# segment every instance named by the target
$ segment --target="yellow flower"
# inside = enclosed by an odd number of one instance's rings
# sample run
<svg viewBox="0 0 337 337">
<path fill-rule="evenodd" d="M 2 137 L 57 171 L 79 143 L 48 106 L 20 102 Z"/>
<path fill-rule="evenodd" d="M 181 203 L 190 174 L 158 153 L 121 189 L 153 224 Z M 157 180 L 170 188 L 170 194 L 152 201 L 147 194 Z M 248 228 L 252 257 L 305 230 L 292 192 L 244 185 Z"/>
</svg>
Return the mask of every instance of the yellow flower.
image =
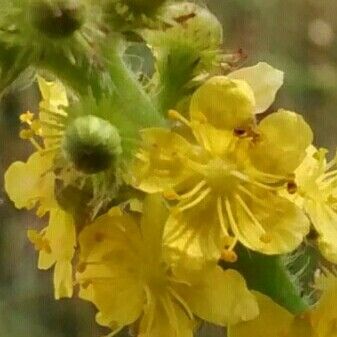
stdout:
<svg viewBox="0 0 337 337">
<path fill-rule="evenodd" d="M 248 322 L 242 322 L 229 328 L 229 337 L 333 337 L 337 336 L 337 315 L 334 309 L 337 305 L 337 279 L 336 274 L 326 271 L 316 279 L 315 288 L 322 292 L 321 296 L 316 304 L 315 304 L 307 311 L 295 316 L 291 314 L 275 303 L 270 298 L 258 293 L 254 293 L 259 303 L 260 314 L 256 319 Z"/>
<path fill-rule="evenodd" d="M 242 277 L 234 270 L 223 270 L 214 263 L 200 270 L 200 265 L 187 258 L 180 264 L 169 266 L 162 242 L 162 236 L 167 215 L 166 208 L 158 196 L 153 195 L 148 197 L 145 201 L 141 218 L 137 215 L 112 213 L 103 215 L 82 231 L 79 238 L 80 250 L 80 262 L 78 268 L 77 279 L 81 286 L 80 297 L 94 303 L 98 309 L 97 322 L 116 331 L 129 324 L 136 323 L 137 335 L 142 337 L 161 336 L 167 337 L 176 336 L 192 337 L 195 324 L 194 315 L 221 326 L 255 318 L 258 313 L 255 299 L 248 290 Z"/>
<path fill-rule="evenodd" d="M 255 103 L 253 91 L 247 83 L 241 80 L 232 80 L 226 77 L 215 77 L 200 87 L 192 97 L 190 109 L 190 121 L 173 111 L 169 114 L 189 127 L 195 139 L 191 135 L 188 139 L 168 130 L 158 129 L 147 129 L 142 132 L 143 145 L 137 154 L 132 172 L 134 177 L 133 185 L 146 192 L 163 192 L 166 197 L 177 202 L 172 209 L 165 232 L 165 240 L 169 246 L 194 256 L 209 259 L 217 259 L 222 255 L 224 259 L 235 260 L 234 246 L 239 241 L 249 248 L 267 254 L 279 254 L 291 251 L 299 245 L 309 228 L 308 220 L 299 208 L 291 202 L 281 197 L 277 193 L 284 185 L 293 185 L 293 171 L 300 163 L 305 154 L 305 150 L 312 140 L 312 133 L 309 127 L 300 116 L 292 112 L 282 110 L 267 117 L 257 126 L 255 121 L 254 110 Z M 298 129 L 302 131 L 299 137 Z"/>
<path fill-rule="evenodd" d="M 38 203 L 38 208 L 37 213 L 42 216 L 44 214 L 50 209 L 57 206 L 54 196 L 54 187 L 55 177 L 52 171 L 53 157 L 51 154 L 42 155 L 38 152 L 34 152 L 30 157 L 26 163 L 19 161 L 13 163 L 8 169 L 5 174 L 5 189 L 10 198 L 18 209 L 24 208 L 31 209 Z"/>
<path fill-rule="evenodd" d="M 228 327 L 228 337 L 319 337 L 314 334 L 309 318 L 309 314 L 305 313 L 296 317 L 264 295 L 255 291 L 254 294 L 258 301 L 260 312 L 259 316 L 254 320 L 248 322 L 244 322 Z M 324 337 L 333 337 L 332 335 Z"/>
<path fill-rule="evenodd" d="M 308 148 L 306 157 L 296 171 L 296 182 L 298 186 L 297 202 L 305 209 L 319 235 L 318 244 L 321 251 L 324 256 L 333 263 L 337 263 L 337 245 L 336 241 L 337 235 L 337 174 L 336 157 L 327 163 L 326 157 L 327 151 L 322 149 L 317 151 L 313 146 Z"/>
<path fill-rule="evenodd" d="M 50 211 L 49 225 L 40 232 L 33 230 L 28 230 L 28 237 L 35 247 L 39 252 L 38 268 L 44 270 L 49 269 L 54 265 L 54 280 L 55 298 L 59 299 L 63 297 L 71 297 L 73 292 L 73 285 L 72 266 L 71 261 L 73 257 L 76 243 L 76 235 L 74 222 L 72 216 L 60 209 L 55 208 Z"/>
</svg>

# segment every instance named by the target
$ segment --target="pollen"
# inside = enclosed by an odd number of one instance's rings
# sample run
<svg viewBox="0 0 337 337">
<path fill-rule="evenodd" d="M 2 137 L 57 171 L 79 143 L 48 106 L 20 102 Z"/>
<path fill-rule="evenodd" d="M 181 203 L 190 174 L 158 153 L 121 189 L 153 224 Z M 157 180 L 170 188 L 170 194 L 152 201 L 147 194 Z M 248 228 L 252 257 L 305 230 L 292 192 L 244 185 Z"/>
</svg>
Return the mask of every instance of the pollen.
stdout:
<svg viewBox="0 0 337 337">
<path fill-rule="evenodd" d="M 226 249 L 221 252 L 221 258 L 219 258 L 223 261 L 231 263 L 235 263 L 238 259 L 238 257 L 236 253 L 234 251 Z"/>
</svg>

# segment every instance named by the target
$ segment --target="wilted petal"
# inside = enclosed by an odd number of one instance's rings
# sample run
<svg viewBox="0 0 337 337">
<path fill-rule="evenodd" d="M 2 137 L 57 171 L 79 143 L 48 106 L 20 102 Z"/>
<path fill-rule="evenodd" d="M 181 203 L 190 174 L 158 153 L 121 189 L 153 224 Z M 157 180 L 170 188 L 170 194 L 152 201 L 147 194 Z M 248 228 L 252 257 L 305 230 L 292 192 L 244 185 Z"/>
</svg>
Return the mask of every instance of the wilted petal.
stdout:
<svg viewBox="0 0 337 337">
<path fill-rule="evenodd" d="M 284 76 L 283 72 L 274 68 L 265 62 L 261 62 L 254 66 L 242 68 L 229 74 L 228 77 L 232 79 L 242 80 L 248 83 L 253 90 L 256 104 L 254 110 L 255 114 L 261 113 L 267 110 L 272 104 L 278 91 L 283 84 Z"/>
</svg>

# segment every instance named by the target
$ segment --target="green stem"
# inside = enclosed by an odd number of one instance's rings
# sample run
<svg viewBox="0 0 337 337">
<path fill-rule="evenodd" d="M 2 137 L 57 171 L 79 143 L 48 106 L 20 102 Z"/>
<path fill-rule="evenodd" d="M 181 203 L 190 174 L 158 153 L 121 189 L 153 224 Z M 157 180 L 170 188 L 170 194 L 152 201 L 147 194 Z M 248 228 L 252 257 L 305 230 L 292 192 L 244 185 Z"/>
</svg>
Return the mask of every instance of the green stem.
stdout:
<svg viewBox="0 0 337 337">
<path fill-rule="evenodd" d="M 107 67 L 111 77 L 116 93 L 116 98 L 120 104 L 121 109 L 133 123 L 137 125 L 138 128 L 156 126 L 163 126 L 165 123 L 163 118 L 155 107 L 150 98 L 136 78 L 134 73 L 130 69 L 125 62 L 120 48 L 117 43 L 114 47 L 109 46 L 106 57 L 108 58 Z"/>
</svg>

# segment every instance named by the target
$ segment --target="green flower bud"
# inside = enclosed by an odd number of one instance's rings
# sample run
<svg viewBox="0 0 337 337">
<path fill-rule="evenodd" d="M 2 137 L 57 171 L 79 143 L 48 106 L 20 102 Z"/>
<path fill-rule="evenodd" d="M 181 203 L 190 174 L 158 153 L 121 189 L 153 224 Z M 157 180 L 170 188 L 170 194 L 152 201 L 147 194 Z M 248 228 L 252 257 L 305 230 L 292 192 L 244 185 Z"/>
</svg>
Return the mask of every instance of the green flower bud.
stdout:
<svg viewBox="0 0 337 337">
<path fill-rule="evenodd" d="M 162 5 L 166 0 L 124 0 L 125 3 L 132 11 L 140 13 L 150 13 L 154 11 Z"/>
<path fill-rule="evenodd" d="M 62 38 L 70 36 L 72 34 L 82 26 L 85 20 L 85 6 L 78 0 L 60 0 L 52 2 L 42 0 L 40 1 L 33 1 L 30 8 L 33 24 L 40 32 L 52 38 Z"/>
<path fill-rule="evenodd" d="M 88 116 L 79 117 L 70 125 L 66 131 L 63 143 L 63 147 L 66 157 L 70 159 L 78 170 L 88 174 L 94 174 L 106 170 L 115 165 L 118 158 L 122 151 L 121 144 L 121 139 L 117 128 L 107 121 L 92 115 L 86 115 Z"/>
</svg>

